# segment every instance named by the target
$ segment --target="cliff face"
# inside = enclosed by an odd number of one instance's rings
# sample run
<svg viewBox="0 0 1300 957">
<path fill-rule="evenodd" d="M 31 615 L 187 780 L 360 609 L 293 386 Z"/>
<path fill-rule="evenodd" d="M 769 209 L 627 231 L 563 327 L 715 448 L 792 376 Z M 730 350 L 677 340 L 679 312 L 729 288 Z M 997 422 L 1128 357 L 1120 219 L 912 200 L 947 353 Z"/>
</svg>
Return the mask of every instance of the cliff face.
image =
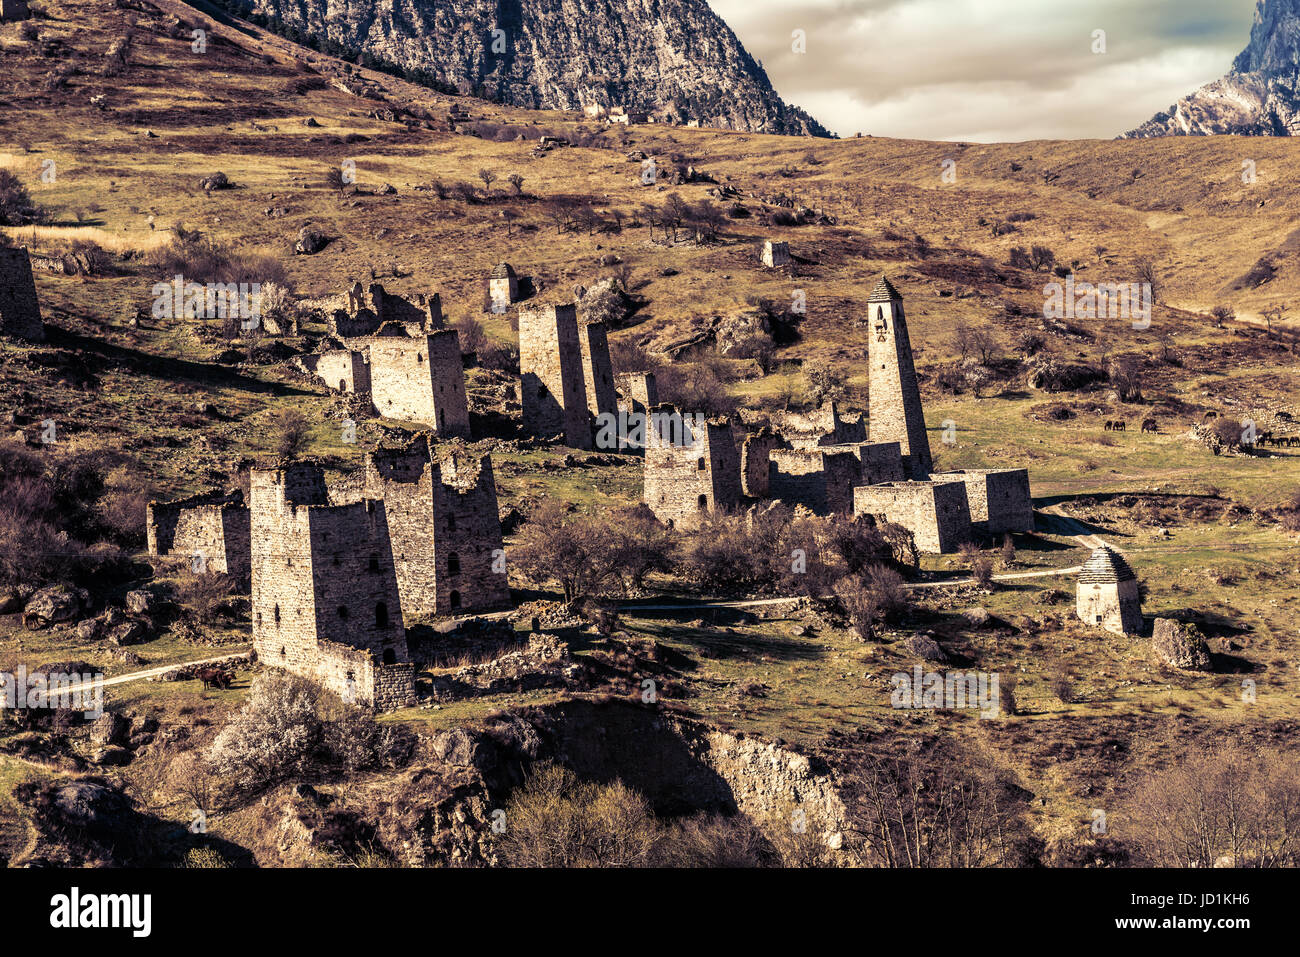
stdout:
<svg viewBox="0 0 1300 957">
<path fill-rule="evenodd" d="M 762 69 L 704 0 L 227 0 L 222 5 L 316 39 L 428 76 L 436 81 L 502 103 L 536 109 L 577 109 L 592 105 L 627 107 L 628 111 L 673 112 L 684 122 L 696 118 L 704 125 L 750 131 L 826 135 L 826 130 L 805 112 L 782 102 Z"/>
<path fill-rule="evenodd" d="M 1199 89 L 1121 138 L 1137 138 L 1154 136 L 1231 134 L 1274 136 L 1300 135 L 1300 0 L 1258 0 L 1249 42 L 1226 76 Z"/>
</svg>

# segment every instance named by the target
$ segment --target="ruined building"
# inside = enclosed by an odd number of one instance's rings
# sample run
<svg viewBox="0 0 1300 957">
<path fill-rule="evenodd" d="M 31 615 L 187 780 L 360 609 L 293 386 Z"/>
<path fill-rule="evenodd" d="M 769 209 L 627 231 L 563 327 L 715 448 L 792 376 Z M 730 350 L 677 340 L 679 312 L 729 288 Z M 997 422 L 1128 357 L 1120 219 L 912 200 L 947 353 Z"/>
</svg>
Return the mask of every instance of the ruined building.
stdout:
<svg viewBox="0 0 1300 957">
<path fill-rule="evenodd" d="M 445 328 L 440 294 L 420 295 L 413 301 L 385 291 L 382 285 L 373 282 L 367 289 L 357 282 L 347 291 L 347 310 L 335 310 L 330 320 L 330 334 L 337 338 L 350 338 L 376 335 L 386 323 L 398 324 L 411 338 L 429 334 Z"/>
<path fill-rule="evenodd" d="M 651 371 L 640 373 L 627 373 L 616 376 L 616 392 L 623 397 L 620 407 L 630 412 L 645 414 L 659 404 L 656 376 Z"/>
<path fill-rule="evenodd" d="M 0 335 L 38 342 L 43 341 L 45 336 L 29 255 L 25 248 L 0 247 Z M 4 10 L 8 19 L 9 0 L 5 0 Z"/>
<path fill-rule="evenodd" d="M 489 298 L 493 312 L 505 312 L 512 303 L 519 301 L 519 291 L 518 278 L 515 271 L 511 265 L 503 262 L 494 267 L 489 278 Z"/>
<path fill-rule="evenodd" d="M 742 490 L 745 495 L 755 498 L 764 498 L 769 494 L 770 456 L 774 450 L 788 447 L 786 441 L 769 427 L 763 427 L 756 432 L 748 434 L 743 441 L 741 451 L 741 474 Z"/>
<path fill-rule="evenodd" d="M 384 502 L 401 606 L 408 621 L 437 615 L 487 611 L 511 606 L 495 485 L 490 456 L 440 455 L 427 435 L 418 437 L 406 448 L 380 448 L 366 456 L 364 496 Z"/>
<path fill-rule="evenodd" d="M 853 489 L 861 481 L 861 463 L 853 451 L 820 449 L 775 449 L 770 452 L 768 490 L 769 496 L 791 506 L 801 505 L 818 515 L 852 515 L 854 506 Z"/>
<path fill-rule="evenodd" d="M 225 494 L 215 493 L 199 495 L 168 503 L 152 501 L 147 506 L 146 529 L 148 554 L 160 557 L 182 557 L 189 561 L 194 571 L 228 574 L 246 586 L 250 573 L 250 514 L 240 491 Z"/>
<path fill-rule="evenodd" d="M 376 335 L 348 340 L 343 347 L 300 357 L 294 363 L 301 369 L 321 379 L 332 389 L 369 396 L 375 412 L 384 417 L 421 423 L 432 428 L 441 437 L 470 437 L 468 402 L 458 334 L 454 329 L 408 337 L 400 325 L 386 322 Z"/>
<path fill-rule="evenodd" d="M 872 442 L 899 442 L 907 475 L 920 481 L 927 478 L 933 466 L 919 390 L 901 297 L 888 279 L 882 276 L 870 294 L 868 302 L 868 338 L 870 438 Z"/>
<path fill-rule="evenodd" d="M 579 327 L 579 337 L 585 390 L 588 409 L 594 420 L 603 415 L 613 416 L 617 414 L 617 396 L 608 345 L 607 331 L 603 322 L 593 322 Z"/>
<path fill-rule="evenodd" d="M 410 661 L 385 502 L 371 499 L 340 505 L 330 504 L 322 468 L 314 463 L 298 463 L 277 469 L 252 469 L 250 485 L 253 646 L 261 663 L 301 674 L 349 702 L 382 709 L 401 707 L 414 701 L 414 669 Z"/>
<path fill-rule="evenodd" d="M 973 527 L 976 531 L 992 535 L 999 535 L 1011 532 L 1032 532 L 1034 528 L 1034 513 L 1027 469 L 972 469 L 938 473 L 930 476 L 937 481 L 948 480 L 965 482 Z"/>
<path fill-rule="evenodd" d="M 918 551 L 934 553 L 955 552 L 961 544 L 971 539 L 971 519 L 965 484 L 959 481 L 927 481 L 893 482 L 854 488 L 854 515 L 870 515 L 904 527 L 911 531 Z"/>
<path fill-rule="evenodd" d="M 522 309 L 519 314 L 520 379 L 520 398 L 525 433 L 541 436 L 563 435 L 565 444 L 574 448 L 590 450 L 594 447 L 586 384 L 586 368 L 597 369 L 597 361 L 585 362 L 582 340 L 586 339 L 586 349 L 594 352 L 592 338 L 580 337 L 575 304 Z M 599 368 L 607 372 L 610 366 L 607 347 L 599 361 Z"/>
<path fill-rule="evenodd" d="M 701 423 L 688 417 L 680 417 L 681 430 L 671 435 L 669 429 L 648 431 L 644 465 L 643 499 L 660 521 L 682 529 L 698 528 L 704 514 L 712 510 L 734 508 L 742 499 L 739 461 L 730 425 L 724 421 Z"/>
<path fill-rule="evenodd" d="M 1133 570 L 1119 553 L 1106 545 L 1095 550 L 1080 571 L 1077 588 L 1077 612 L 1081 620 L 1090 625 L 1118 634 L 1140 634 L 1143 629 L 1143 620 L 1140 604 L 1139 586 Z"/>
<path fill-rule="evenodd" d="M 773 241 L 769 240 L 764 242 L 761 257 L 761 262 L 765 267 L 774 268 L 788 265 L 791 260 L 788 243 L 783 241 Z"/>
<path fill-rule="evenodd" d="M 468 438 L 470 434 L 468 403 L 458 333 L 453 330 L 446 330 L 416 338 L 376 336 L 369 341 L 370 375 L 370 392 L 373 407 L 381 416 L 428 424 L 440 437 L 457 436 Z"/>
<path fill-rule="evenodd" d="M 866 442 L 869 436 L 866 423 L 861 415 L 842 415 L 836 402 L 827 399 L 818 409 L 808 413 L 786 412 L 776 416 L 776 428 L 791 448 L 813 448 Z"/>
</svg>

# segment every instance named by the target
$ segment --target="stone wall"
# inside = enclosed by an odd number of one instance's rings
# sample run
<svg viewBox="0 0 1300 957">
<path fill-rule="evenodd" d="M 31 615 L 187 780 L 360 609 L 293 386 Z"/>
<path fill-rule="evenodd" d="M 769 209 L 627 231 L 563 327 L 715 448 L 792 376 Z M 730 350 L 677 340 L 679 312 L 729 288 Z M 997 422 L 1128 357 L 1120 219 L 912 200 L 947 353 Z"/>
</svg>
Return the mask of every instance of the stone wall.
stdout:
<svg viewBox="0 0 1300 957">
<path fill-rule="evenodd" d="M 1034 513 L 1027 469 L 993 469 L 989 470 L 960 470 L 932 475 L 935 480 L 963 481 L 966 485 L 972 523 L 976 530 L 997 536 L 1009 532 L 1032 532 L 1034 528 Z"/>
<path fill-rule="evenodd" d="M 708 422 L 703 429 L 688 428 L 682 443 L 666 441 L 651 430 L 647 437 L 644 465 L 643 500 L 660 520 L 683 529 L 698 528 L 703 514 L 711 510 L 733 508 L 740 504 L 741 492 L 740 463 L 730 425 L 724 422 Z"/>
<path fill-rule="evenodd" d="M 147 507 L 146 533 L 149 554 L 161 557 L 181 556 L 190 560 L 193 567 L 230 575 L 245 584 L 250 576 L 250 512 L 243 502 L 241 492 L 228 495 L 204 495 L 169 503 L 151 502 Z"/>
<path fill-rule="evenodd" d="M 853 488 L 860 482 L 861 464 L 854 452 L 807 449 L 786 450 L 776 449 L 771 451 L 769 465 L 769 495 L 789 506 L 801 505 L 818 515 L 851 515 L 854 509 Z"/>
<path fill-rule="evenodd" d="M 755 498 L 766 498 L 769 493 L 769 457 L 773 450 L 785 447 L 785 441 L 770 428 L 764 427 L 757 432 L 747 435 L 743 442 L 741 452 L 741 477 L 743 494 Z"/>
<path fill-rule="evenodd" d="M 30 260 L 26 249 L 0 247 L 0 334 L 37 342 L 44 340 L 45 336 Z"/>
<path fill-rule="evenodd" d="M 607 338 L 607 329 L 603 323 L 590 323 L 580 328 L 579 334 L 586 399 L 589 411 L 594 418 L 606 414 L 616 416 L 618 405 Z"/>
<path fill-rule="evenodd" d="M 347 393 L 368 394 L 371 390 L 370 373 L 367 353 L 357 350 L 345 349 L 320 353 L 313 356 L 303 357 L 302 367 L 318 377 L 330 388 Z"/>
<path fill-rule="evenodd" d="M 312 680 L 347 703 L 382 711 L 387 711 L 415 704 L 414 665 L 408 661 L 385 664 L 369 651 L 332 641 L 320 640 L 317 644 Z"/>
<path fill-rule="evenodd" d="M 571 447 L 590 450 L 593 445 L 575 304 L 519 310 L 520 372 L 520 397 L 525 433 L 540 436 L 563 435 L 565 443 Z"/>
<path fill-rule="evenodd" d="M 761 259 L 763 265 L 770 268 L 780 267 L 791 263 L 788 243 L 783 241 L 769 241 L 764 242 Z"/>
<path fill-rule="evenodd" d="M 624 397 L 626 408 L 632 412 L 646 413 L 659 404 L 657 382 L 653 372 L 622 374 L 616 376 L 617 391 Z"/>
<path fill-rule="evenodd" d="M 965 483 L 960 482 L 909 481 L 857 487 L 854 491 L 854 514 L 879 516 L 912 532 L 918 550 L 933 553 L 952 552 L 971 537 L 971 523 Z"/>
<path fill-rule="evenodd" d="M 865 442 L 868 437 L 866 424 L 861 416 L 843 416 L 836 403 L 828 400 L 818 409 L 805 414 L 791 412 L 779 416 L 775 424 L 777 430 L 792 448 L 814 448 Z"/>
<path fill-rule="evenodd" d="M 0 21 L 9 22 L 28 19 L 31 14 L 26 0 L 0 0 Z"/>
<path fill-rule="evenodd" d="M 452 329 L 414 338 L 377 336 L 369 340 L 371 398 L 375 409 L 382 416 L 428 424 L 440 436 L 471 436 L 464 372 L 457 333 Z"/>
<path fill-rule="evenodd" d="M 858 484 L 869 485 L 902 481 L 906 478 L 904 465 L 899 444 L 895 442 L 881 443 L 862 442 L 841 446 L 830 446 L 829 449 L 851 451 L 859 461 L 861 470 Z"/>
</svg>

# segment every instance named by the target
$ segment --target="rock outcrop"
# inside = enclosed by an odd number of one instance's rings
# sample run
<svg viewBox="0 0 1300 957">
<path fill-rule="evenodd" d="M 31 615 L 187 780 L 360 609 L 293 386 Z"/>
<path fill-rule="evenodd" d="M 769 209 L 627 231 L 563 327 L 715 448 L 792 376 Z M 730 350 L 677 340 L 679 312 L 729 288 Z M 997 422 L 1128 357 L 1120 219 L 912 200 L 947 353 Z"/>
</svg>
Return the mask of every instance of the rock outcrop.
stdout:
<svg viewBox="0 0 1300 957">
<path fill-rule="evenodd" d="M 1124 134 L 1119 138 L 1140 138 L 1162 136 L 1233 134 L 1268 136 L 1290 136 L 1300 134 L 1300 0 L 1259 0 L 1248 46 L 1236 58 L 1228 74 L 1185 97 L 1140 126 Z"/>
<path fill-rule="evenodd" d="M 220 0 L 220 6 L 293 37 L 304 37 L 403 69 L 410 77 L 510 105 L 534 109 L 624 108 L 627 113 L 671 115 L 679 122 L 749 131 L 825 136 L 827 131 L 807 113 L 781 101 L 765 72 L 704 0 L 605 0 L 577 5 L 569 0 L 533 0 L 525 5 L 497 0 L 417 0 L 397 6 L 350 0 L 291 2 L 287 0 Z"/>
</svg>

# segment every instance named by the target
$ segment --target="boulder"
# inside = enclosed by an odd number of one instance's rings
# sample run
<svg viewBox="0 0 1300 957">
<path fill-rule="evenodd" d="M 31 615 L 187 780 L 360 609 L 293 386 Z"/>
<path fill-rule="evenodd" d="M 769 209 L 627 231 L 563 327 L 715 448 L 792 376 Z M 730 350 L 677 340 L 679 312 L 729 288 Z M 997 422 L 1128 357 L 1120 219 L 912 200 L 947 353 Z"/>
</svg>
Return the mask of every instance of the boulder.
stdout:
<svg viewBox="0 0 1300 957">
<path fill-rule="evenodd" d="M 140 621 L 130 620 L 110 628 L 105 636 L 112 645 L 122 647 L 138 644 L 147 640 L 149 635 L 149 628 Z"/>
<path fill-rule="evenodd" d="M 104 766 L 119 766 L 129 763 L 132 757 L 131 752 L 120 746 L 109 746 L 97 750 L 91 755 L 90 760 L 93 764 Z"/>
<path fill-rule="evenodd" d="M 300 231 L 298 239 L 294 247 L 295 254 L 308 255 L 314 254 L 323 249 L 327 242 L 326 236 L 310 226 L 304 226 Z"/>
<path fill-rule="evenodd" d="M 972 627 L 979 628 L 987 626 L 992 619 L 991 613 L 980 605 L 962 612 L 962 616 Z"/>
<path fill-rule="evenodd" d="M 905 647 L 909 652 L 929 661 L 942 663 L 947 661 L 947 656 L 939 644 L 931 636 L 919 634 L 913 634 L 905 641 Z"/>
<path fill-rule="evenodd" d="M 480 738 L 461 728 L 456 728 L 437 735 L 432 740 L 432 752 L 441 760 L 453 766 L 482 768 L 489 767 L 495 763 L 495 756 Z"/>
<path fill-rule="evenodd" d="M 205 191 L 212 191 L 232 188 L 233 187 L 225 173 L 217 172 L 201 179 L 198 186 Z"/>
<path fill-rule="evenodd" d="M 1152 639 L 1152 646 L 1164 664 L 1183 670 L 1208 671 L 1212 669 L 1212 662 L 1206 640 L 1196 626 L 1169 619 L 1156 619 Z"/>
<path fill-rule="evenodd" d="M 135 590 L 127 593 L 125 597 L 125 604 L 128 612 L 134 615 L 146 615 L 151 614 L 155 607 L 155 597 L 151 592 L 144 590 Z"/>
<path fill-rule="evenodd" d="M 66 585 L 60 584 L 40 589 L 33 595 L 24 608 L 24 622 L 27 627 L 35 629 L 48 627 L 53 624 L 76 620 L 85 609 L 89 596 L 85 590 Z"/>
<path fill-rule="evenodd" d="M 130 723 L 123 715 L 113 712 L 105 712 L 92 723 L 90 731 L 90 741 L 96 748 L 105 748 L 111 746 L 121 746 L 127 743 L 131 728 Z"/>
</svg>

